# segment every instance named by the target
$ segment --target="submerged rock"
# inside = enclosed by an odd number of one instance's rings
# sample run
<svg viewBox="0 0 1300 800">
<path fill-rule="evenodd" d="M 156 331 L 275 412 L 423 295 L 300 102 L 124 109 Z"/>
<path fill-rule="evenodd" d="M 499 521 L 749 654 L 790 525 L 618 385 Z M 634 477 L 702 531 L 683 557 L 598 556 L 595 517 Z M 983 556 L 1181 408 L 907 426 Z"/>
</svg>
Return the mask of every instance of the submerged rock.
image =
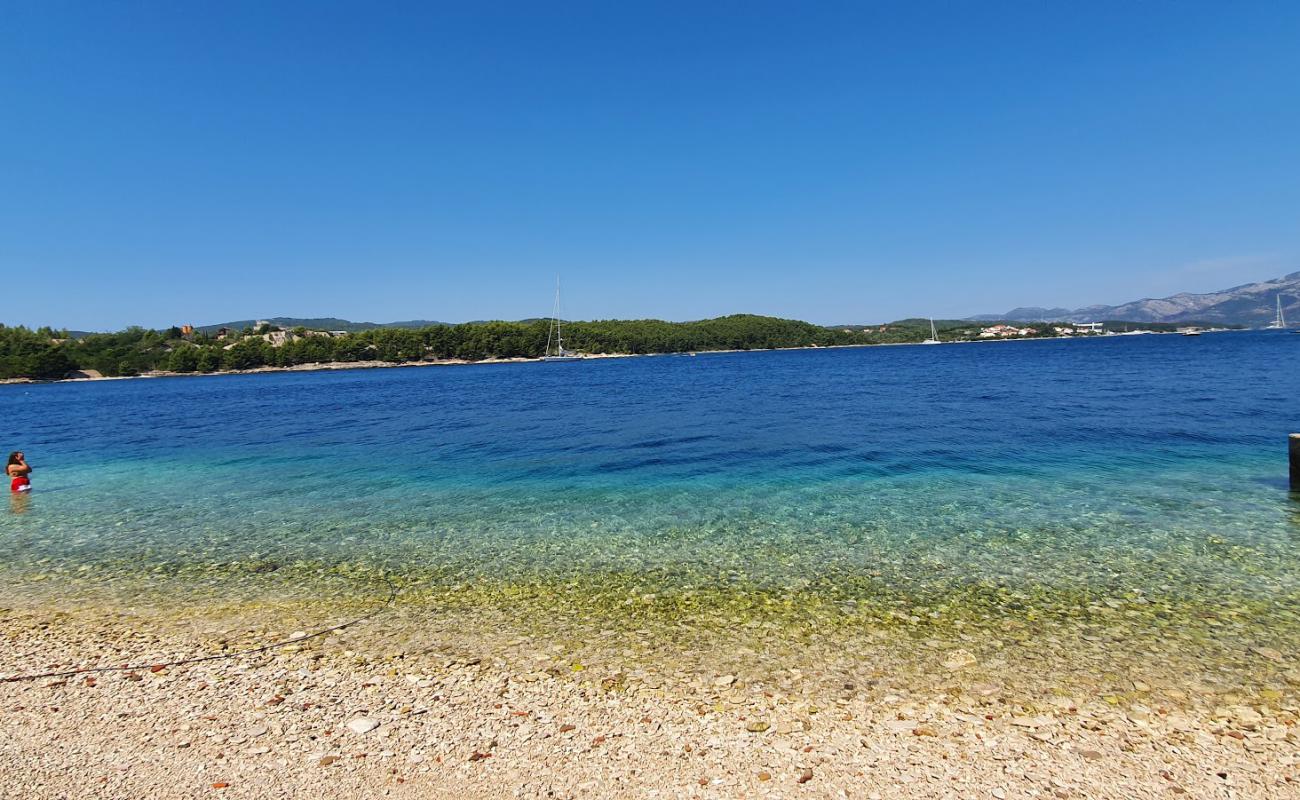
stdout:
<svg viewBox="0 0 1300 800">
<path fill-rule="evenodd" d="M 967 668 L 975 665 L 978 662 L 974 655 L 963 649 L 958 649 L 950 652 L 945 658 L 942 663 L 945 668 L 954 671 Z"/>
<path fill-rule="evenodd" d="M 1267 647 L 1254 647 L 1250 649 L 1254 654 L 1272 661 L 1279 662 L 1283 661 L 1283 654 L 1279 651 L 1273 648 Z"/>
</svg>

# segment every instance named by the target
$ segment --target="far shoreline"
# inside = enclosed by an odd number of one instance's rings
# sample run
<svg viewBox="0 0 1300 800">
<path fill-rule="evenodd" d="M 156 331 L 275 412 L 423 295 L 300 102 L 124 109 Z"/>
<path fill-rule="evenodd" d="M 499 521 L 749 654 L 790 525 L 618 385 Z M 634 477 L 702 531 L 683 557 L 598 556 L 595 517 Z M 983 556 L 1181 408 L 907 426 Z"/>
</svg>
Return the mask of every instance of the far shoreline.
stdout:
<svg viewBox="0 0 1300 800">
<path fill-rule="evenodd" d="M 544 362 L 541 357 L 493 357 L 479 360 L 447 359 L 391 362 L 376 360 L 333 362 L 313 362 L 289 366 L 266 366 L 243 370 L 216 370 L 209 372 L 177 372 L 157 370 L 129 376 L 99 376 L 46 380 L 26 378 L 0 378 L 0 385 L 68 384 L 147 379 L 226 376 L 298 372 L 314 372 L 419 367 L 438 367 L 538 363 Z M 699 353 L 722 354 L 816 350 L 829 350 L 883 347 L 919 346 L 924 343 L 919 342 L 888 342 L 832 345 L 809 345 L 789 347 L 660 352 L 656 353 L 601 353 L 584 355 L 580 360 L 689 356 Z M 945 341 L 943 345 L 1065 340 L 1108 339 L 1114 336 L 1063 336 L 1017 337 Z M 1150 331 L 1140 335 L 1182 335 L 1175 331 Z M 1233 332 L 1232 328 L 1206 329 L 1202 333 Z M 1135 334 L 1113 334 L 1120 336 Z"/>
</svg>

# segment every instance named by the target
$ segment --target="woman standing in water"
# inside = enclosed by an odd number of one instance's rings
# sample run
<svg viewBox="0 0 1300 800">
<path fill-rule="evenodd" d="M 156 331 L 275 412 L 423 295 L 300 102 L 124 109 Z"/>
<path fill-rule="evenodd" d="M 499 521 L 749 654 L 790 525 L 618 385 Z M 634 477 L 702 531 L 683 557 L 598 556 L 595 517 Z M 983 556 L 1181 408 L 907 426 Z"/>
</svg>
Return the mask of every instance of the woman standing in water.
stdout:
<svg viewBox="0 0 1300 800">
<path fill-rule="evenodd" d="M 31 467 L 26 464 L 24 454 L 20 451 L 16 451 L 10 454 L 6 468 L 6 474 L 11 480 L 11 492 L 18 493 L 30 491 L 31 485 L 28 476 L 32 471 Z"/>
</svg>

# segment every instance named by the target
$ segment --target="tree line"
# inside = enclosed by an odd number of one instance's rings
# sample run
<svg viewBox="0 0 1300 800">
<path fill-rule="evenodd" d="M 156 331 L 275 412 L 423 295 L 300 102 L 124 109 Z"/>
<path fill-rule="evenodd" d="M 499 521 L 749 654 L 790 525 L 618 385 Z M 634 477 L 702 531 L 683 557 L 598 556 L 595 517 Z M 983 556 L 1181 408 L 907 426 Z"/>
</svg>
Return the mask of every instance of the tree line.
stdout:
<svg viewBox="0 0 1300 800">
<path fill-rule="evenodd" d="M 542 355 L 548 343 L 549 320 L 519 322 L 483 322 L 430 326 L 418 329 L 380 328 L 336 335 L 299 328 L 284 332 L 272 326 L 234 331 L 221 338 L 203 333 L 184 335 L 178 327 L 160 331 L 136 326 L 112 333 L 96 333 L 74 338 L 65 331 L 0 326 L 0 378 L 60 379 L 77 370 L 94 370 L 105 376 L 130 376 L 153 371 L 188 373 L 293 366 L 303 364 L 360 361 L 402 362 L 443 359 L 534 358 Z M 565 348 L 582 352 L 640 354 L 719 350 L 745 350 L 872 343 L 883 339 L 868 332 L 827 328 L 806 322 L 753 315 L 736 315 L 684 323 L 655 320 L 606 320 L 564 323 Z"/>
<path fill-rule="evenodd" d="M 231 331 L 222 337 L 202 332 L 184 334 L 177 326 L 161 331 L 136 326 L 112 333 L 94 333 L 78 337 L 46 327 L 35 329 L 0 324 L 0 378 L 60 379 L 77 370 L 94 370 L 105 376 L 131 376 L 149 372 L 204 373 L 309 364 L 366 361 L 403 362 L 446 359 L 535 358 L 544 354 L 551 322 L 545 319 L 515 322 L 498 321 L 431 325 L 421 328 L 384 327 L 333 335 L 300 327 L 285 331 L 273 325 Z M 908 319 L 882 325 L 827 327 L 801 321 L 745 314 L 688 322 L 669 322 L 656 319 L 564 322 L 565 348 L 590 353 L 638 354 L 917 342 L 929 336 L 928 319 Z M 936 321 L 940 339 L 948 341 L 976 339 L 982 324 L 961 320 Z M 1031 337 L 1053 336 L 1056 323 L 1028 323 Z M 1144 323 L 1149 330 L 1172 329 L 1179 324 Z M 1108 321 L 1106 330 L 1124 330 L 1131 324 Z"/>
</svg>

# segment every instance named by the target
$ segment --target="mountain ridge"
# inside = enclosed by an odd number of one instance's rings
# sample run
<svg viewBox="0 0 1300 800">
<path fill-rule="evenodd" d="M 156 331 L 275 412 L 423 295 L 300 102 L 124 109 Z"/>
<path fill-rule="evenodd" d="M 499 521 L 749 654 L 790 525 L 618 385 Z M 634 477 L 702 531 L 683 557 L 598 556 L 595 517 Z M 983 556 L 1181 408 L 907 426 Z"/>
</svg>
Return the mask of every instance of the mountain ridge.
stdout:
<svg viewBox="0 0 1300 800">
<path fill-rule="evenodd" d="M 1025 321 L 1038 320 L 1080 322 L 1111 320 L 1139 322 L 1168 322 L 1197 321 L 1228 324 L 1263 325 L 1275 319 L 1276 297 L 1281 294 L 1283 312 L 1300 321 L 1300 270 L 1275 279 L 1243 284 L 1226 289 L 1204 293 L 1184 292 L 1162 298 L 1145 298 L 1117 305 L 1093 305 L 1075 309 L 1034 307 L 1017 307 L 1003 314 L 983 314 L 966 317 L 972 321 L 1018 320 Z"/>
</svg>

